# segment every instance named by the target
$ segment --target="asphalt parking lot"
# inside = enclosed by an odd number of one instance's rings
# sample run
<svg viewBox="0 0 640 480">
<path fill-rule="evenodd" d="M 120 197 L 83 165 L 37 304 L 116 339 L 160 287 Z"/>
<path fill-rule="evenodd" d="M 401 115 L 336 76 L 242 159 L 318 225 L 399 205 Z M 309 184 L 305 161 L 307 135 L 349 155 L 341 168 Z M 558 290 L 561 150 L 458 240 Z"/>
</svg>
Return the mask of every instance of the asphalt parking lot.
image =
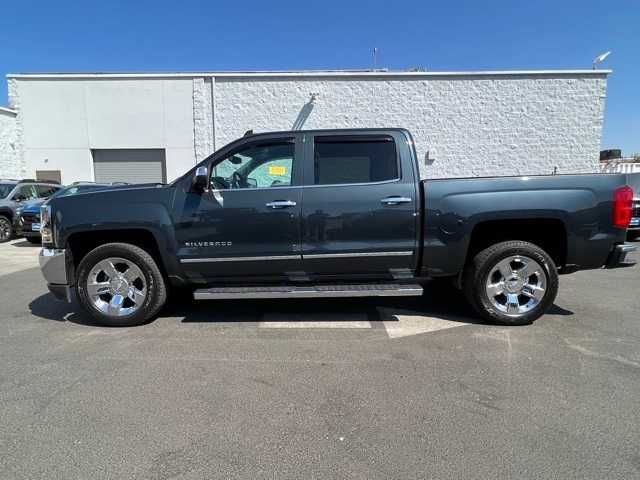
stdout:
<svg viewBox="0 0 640 480">
<path fill-rule="evenodd" d="M 19 240 L 0 247 L 0 478 L 115 478 L 187 479 L 206 478 L 640 478 L 640 267 L 581 272 L 561 278 L 560 294 L 552 312 L 530 326 L 506 328 L 477 323 L 457 292 L 436 284 L 421 299 L 191 302 L 177 299 L 150 325 L 115 330 L 93 326 L 71 306 L 52 300 L 36 265 L 37 248 Z"/>
</svg>

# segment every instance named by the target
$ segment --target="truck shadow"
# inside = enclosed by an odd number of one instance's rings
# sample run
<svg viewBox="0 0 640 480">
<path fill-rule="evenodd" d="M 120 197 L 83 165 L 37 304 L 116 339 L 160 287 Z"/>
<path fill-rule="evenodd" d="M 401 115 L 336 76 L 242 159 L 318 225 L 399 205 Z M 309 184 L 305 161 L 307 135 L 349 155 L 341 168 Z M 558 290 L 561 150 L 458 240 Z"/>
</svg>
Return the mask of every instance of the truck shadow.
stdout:
<svg viewBox="0 0 640 480">
<path fill-rule="evenodd" d="M 161 316 L 179 317 L 183 316 L 182 322 L 248 323 L 267 322 L 324 322 L 328 323 L 362 321 L 368 321 L 373 324 L 385 321 L 397 321 L 397 315 L 413 315 L 433 317 L 465 323 L 481 323 L 481 321 L 465 302 L 460 292 L 451 287 L 439 285 L 427 288 L 422 297 L 386 297 L 352 298 L 240 300 L 207 301 L 193 302 L 187 298 L 179 299 L 166 307 Z"/>
<path fill-rule="evenodd" d="M 339 298 L 327 299 L 291 299 L 194 301 L 188 292 L 173 294 L 166 307 L 159 314 L 158 319 L 176 319 L 184 323 L 243 324 L 256 324 L 260 322 L 323 322 L 332 323 L 362 321 L 369 321 L 374 328 L 382 322 L 398 321 L 398 316 L 406 315 L 427 317 L 469 324 L 479 324 L 484 323 L 466 302 L 462 293 L 449 285 L 437 282 L 428 285 L 423 296 L 418 297 Z M 96 325 L 91 318 L 83 314 L 79 306 L 75 301 L 71 304 L 55 301 L 51 294 L 45 294 L 33 300 L 28 307 L 34 316 L 60 322 L 69 322 L 90 326 Z M 554 315 L 573 315 L 572 311 L 553 305 L 548 313 Z"/>
</svg>

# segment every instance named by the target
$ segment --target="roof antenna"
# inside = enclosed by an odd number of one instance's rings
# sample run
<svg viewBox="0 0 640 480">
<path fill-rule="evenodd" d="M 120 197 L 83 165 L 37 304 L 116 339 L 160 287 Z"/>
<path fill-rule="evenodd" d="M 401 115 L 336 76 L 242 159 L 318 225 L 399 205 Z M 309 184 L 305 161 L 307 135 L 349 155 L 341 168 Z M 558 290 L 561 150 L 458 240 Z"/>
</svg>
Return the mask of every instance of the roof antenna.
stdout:
<svg viewBox="0 0 640 480">
<path fill-rule="evenodd" d="M 378 51 L 377 47 L 374 47 L 373 52 L 373 71 L 376 71 L 377 69 L 377 63 Z"/>
<path fill-rule="evenodd" d="M 253 135 L 254 134 L 253 129 L 249 129 L 251 130 L 247 130 L 244 134 L 245 138 L 247 136 Z"/>
</svg>

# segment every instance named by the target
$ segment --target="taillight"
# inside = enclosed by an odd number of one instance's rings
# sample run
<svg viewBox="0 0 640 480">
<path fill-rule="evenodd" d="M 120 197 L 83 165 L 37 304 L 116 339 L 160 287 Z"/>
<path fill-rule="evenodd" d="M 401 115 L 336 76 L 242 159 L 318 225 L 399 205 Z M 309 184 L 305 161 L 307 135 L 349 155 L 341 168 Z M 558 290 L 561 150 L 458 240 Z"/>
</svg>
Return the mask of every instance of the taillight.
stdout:
<svg viewBox="0 0 640 480">
<path fill-rule="evenodd" d="M 624 186 L 615 190 L 614 194 L 613 213 L 613 225 L 618 228 L 627 229 L 632 217 L 632 210 L 633 190 L 628 186 Z"/>
</svg>

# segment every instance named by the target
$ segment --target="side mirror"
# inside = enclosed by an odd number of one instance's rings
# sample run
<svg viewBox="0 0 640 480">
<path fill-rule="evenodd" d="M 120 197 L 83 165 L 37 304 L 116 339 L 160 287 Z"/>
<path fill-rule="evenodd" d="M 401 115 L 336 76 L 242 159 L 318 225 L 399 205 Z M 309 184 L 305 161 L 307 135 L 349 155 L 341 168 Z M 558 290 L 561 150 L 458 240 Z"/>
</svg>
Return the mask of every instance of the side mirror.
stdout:
<svg viewBox="0 0 640 480">
<path fill-rule="evenodd" d="M 203 166 L 197 168 L 193 179 L 193 188 L 199 191 L 203 191 L 207 188 L 208 178 L 208 171 L 207 167 L 201 167 Z"/>
</svg>

